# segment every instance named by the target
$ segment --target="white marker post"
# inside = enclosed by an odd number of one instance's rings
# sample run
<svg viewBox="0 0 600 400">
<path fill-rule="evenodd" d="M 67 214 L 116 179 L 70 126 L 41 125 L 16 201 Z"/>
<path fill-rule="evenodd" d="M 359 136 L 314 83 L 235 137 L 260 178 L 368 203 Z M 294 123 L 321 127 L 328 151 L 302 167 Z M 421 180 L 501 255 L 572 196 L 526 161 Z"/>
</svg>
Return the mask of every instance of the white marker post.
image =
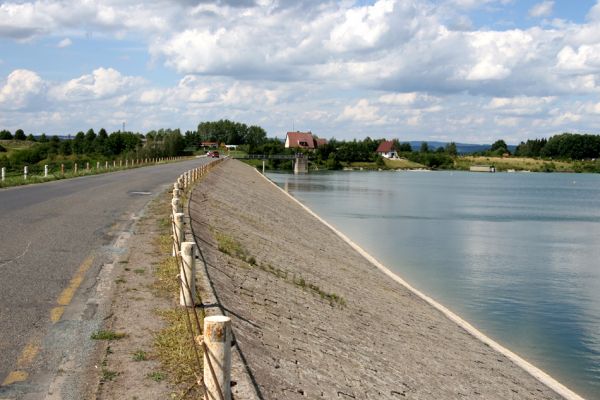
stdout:
<svg viewBox="0 0 600 400">
<path fill-rule="evenodd" d="M 177 254 L 176 253 L 179 248 L 181 243 L 183 243 L 185 239 L 184 230 L 184 213 L 174 213 L 173 240 L 174 238 L 173 254 L 174 258 Z"/>
<path fill-rule="evenodd" d="M 24 180 L 27 180 L 28 174 L 28 166 L 25 166 L 24 169 Z"/>
<path fill-rule="evenodd" d="M 181 282 L 180 289 L 180 306 L 194 307 L 197 302 L 195 283 L 195 250 L 196 244 L 193 242 L 181 242 L 181 251 L 182 265 L 180 269 L 180 278 Z"/>
<path fill-rule="evenodd" d="M 172 214 L 174 215 L 178 213 L 182 213 L 182 205 L 181 201 L 178 197 L 172 199 Z"/>
<path fill-rule="evenodd" d="M 231 343 L 232 339 L 231 318 L 224 316 L 209 316 L 204 318 L 204 382 L 206 389 L 204 400 L 213 400 L 220 399 L 219 390 L 225 400 L 231 400 Z"/>
<path fill-rule="evenodd" d="M 44 165 L 44 177 L 47 178 L 48 176 L 48 165 Z"/>
<path fill-rule="evenodd" d="M 6 168 L 4 167 L 2 167 L 1 172 L 1 181 L 4 182 L 6 178 Z"/>
</svg>

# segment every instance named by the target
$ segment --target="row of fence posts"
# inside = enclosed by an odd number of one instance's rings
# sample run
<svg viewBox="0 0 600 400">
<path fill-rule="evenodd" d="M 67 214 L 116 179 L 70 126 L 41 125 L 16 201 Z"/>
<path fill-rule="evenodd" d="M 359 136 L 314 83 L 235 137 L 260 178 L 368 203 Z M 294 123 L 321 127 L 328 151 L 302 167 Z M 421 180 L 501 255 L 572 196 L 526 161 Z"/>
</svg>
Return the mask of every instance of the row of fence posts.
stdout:
<svg viewBox="0 0 600 400">
<path fill-rule="evenodd" d="M 178 278 L 180 290 L 180 306 L 185 308 L 187 325 L 199 370 L 204 370 L 203 378 L 198 376 L 198 384 L 203 388 L 205 400 L 231 400 L 231 344 L 232 340 L 231 319 L 225 316 L 205 316 L 202 329 L 196 307 L 199 303 L 196 291 L 195 279 L 196 275 L 196 243 L 192 241 L 187 241 L 184 226 L 183 195 L 190 192 L 195 183 L 223 160 L 221 159 L 184 172 L 173 185 L 172 210 L 173 248 L 172 255 L 176 258 L 179 268 Z M 200 362 L 198 348 L 203 349 L 203 366 Z M 199 335 L 195 336 L 192 326 L 194 322 Z"/>
<path fill-rule="evenodd" d="M 164 158 L 156 158 L 134 159 L 130 160 L 125 158 L 125 168 L 129 168 L 129 164 L 133 167 L 145 164 L 153 164 L 176 161 L 184 157 L 166 157 Z M 27 180 L 30 175 L 29 172 L 29 166 L 24 166 L 23 171 L 23 179 Z M 0 178 L 3 183 L 6 179 L 6 167 L 2 167 Z M 49 174 L 49 166 L 44 164 L 44 173 L 43 177 L 47 178 Z M 61 175 L 65 175 L 65 164 L 60 164 L 60 171 Z M 73 173 L 78 174 L 78 163 L 73 163 Z M 105 160 L 104 169 L 109 170 L 109 162 Z M 86 171 L 91 171 L 89 162 L 86 162 Z M 112 164 L 113 168 L 117 168 L 117 161 L 114 159 Z M 123 168 L 123 160 L 119 159 L 119 168 Z M 96 162 L 96 170 L 100 170 L 100 162 Z"/>
</svg>

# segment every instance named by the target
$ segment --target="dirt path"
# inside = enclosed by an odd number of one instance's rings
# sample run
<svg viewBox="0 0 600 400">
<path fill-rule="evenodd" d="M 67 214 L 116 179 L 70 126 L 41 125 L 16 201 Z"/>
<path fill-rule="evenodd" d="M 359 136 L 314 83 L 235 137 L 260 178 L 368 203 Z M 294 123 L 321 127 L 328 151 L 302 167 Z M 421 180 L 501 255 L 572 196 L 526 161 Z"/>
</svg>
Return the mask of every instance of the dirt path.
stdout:
<svg viewBox="0 0 600 400">
<path fill-rule="evenodd" d="M 330 230 L 257 174 L 255 170 L 237 161 L 228 161 L 217 168 L 195 189 L 191 204 L 192 227 L 206 263 L 206 270 L 221 306 L 232 319 L 238 347 L 246 361 L 260 397 L 266 399 L 322 398 L 339 399 L 457 399 L 462 398 L 497 399 L 556 399 L 560 397 L 503 356 L 473 337 L 404 287 L 391 280 L 351 248 Z"/>
</svg>

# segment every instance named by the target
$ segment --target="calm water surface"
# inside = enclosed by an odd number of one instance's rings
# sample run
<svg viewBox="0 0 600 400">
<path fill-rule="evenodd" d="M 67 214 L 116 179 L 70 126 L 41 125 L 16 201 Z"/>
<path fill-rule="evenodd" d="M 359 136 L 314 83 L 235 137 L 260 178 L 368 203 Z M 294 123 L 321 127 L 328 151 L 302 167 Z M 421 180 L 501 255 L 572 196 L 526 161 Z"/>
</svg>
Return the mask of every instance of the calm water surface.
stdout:
<svg viewBox="0 0 600 400">
<path fill-rule="evenodd" d="M 491 337 L 544 370 L 572 389 L 589 399 L 600 399 L 600 175 L 584 174 L 565 174 L 434 172 L 355 172 L 339 171 L 295 176 L 290 174 L 270 173 L 269 177 L 413 285 L 453 310 Z"/>
</svg>

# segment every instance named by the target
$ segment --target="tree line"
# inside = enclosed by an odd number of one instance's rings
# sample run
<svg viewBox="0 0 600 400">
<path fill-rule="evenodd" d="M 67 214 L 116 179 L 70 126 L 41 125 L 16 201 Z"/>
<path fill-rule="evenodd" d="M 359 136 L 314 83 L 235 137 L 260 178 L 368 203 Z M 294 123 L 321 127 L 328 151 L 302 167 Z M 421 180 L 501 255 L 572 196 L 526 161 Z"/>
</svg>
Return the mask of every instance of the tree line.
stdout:
<svg viewBox="0 0 600 400">
<path fill-rule="evenodd" d="M 520 143 L 516 148 L 515 155 L 526 157 L 535 157 L 576 160 L 595 159 L 600 158 L 600 135 L 564 133 L 549 138 L 535 139 Z"/>
</svg>

